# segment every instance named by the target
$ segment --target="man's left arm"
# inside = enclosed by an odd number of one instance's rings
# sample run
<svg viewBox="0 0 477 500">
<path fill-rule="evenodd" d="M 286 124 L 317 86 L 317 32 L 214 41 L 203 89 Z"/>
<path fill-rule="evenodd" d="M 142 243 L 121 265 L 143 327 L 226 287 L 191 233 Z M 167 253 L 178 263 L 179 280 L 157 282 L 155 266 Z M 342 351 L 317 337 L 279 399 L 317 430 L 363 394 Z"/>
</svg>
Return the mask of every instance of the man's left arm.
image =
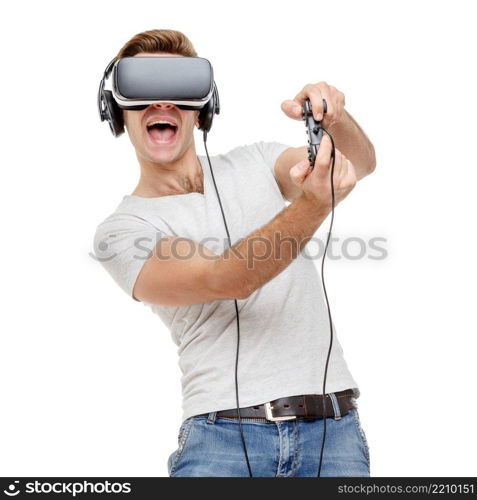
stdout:
<svg viewBox="0 0 477 500">
<path fill-rule="evenodd" d="M 345 109 L 345 95 L 334 87 L 330 86 L 325 82 L 320 82 L 316 84 L 307 84 L 293 100 L 284 101 L 281 106 L 285 114 L 291 118 L 298 120 L 302 120 L 302 105 L 306 97 L 310 99 L 313 113 L 316 120 L 321 120 L 323 126 L 332 135 L 336 148 L 353 164 L 358 180 L 373 172 L 376 166 L 376 158 L 374 146 L 359 125 Z M 284 196 L 291 201 L 302 193 L 291 180 L 289 174 L 290 168 L 308 156 L 307 146 L 289 148 L 281 153 L 276 161 L 274 170 L 277 181 Z M 327 113 L 323 115 L 323 98 L 327 104 Z"/>
</svg>

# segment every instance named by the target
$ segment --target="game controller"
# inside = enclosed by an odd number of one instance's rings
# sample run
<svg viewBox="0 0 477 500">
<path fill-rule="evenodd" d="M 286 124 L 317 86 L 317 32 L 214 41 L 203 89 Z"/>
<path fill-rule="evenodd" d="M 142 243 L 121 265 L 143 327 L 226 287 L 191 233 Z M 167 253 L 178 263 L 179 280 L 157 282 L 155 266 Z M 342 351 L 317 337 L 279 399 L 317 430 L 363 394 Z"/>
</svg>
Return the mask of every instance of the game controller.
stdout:
<svg viewBox="0 0 477 500">
<path fill-rule="evenodd" d="M 307 129 L 306 131 L 308 136 L 308 159 L 312 170 L 314 167 L 316 157 L 323 135 L 323 130 L 321 125 L 321 121 L 316 121 L 313 115 L 310 100 L 305 98 L 302 108 L 302 118 L 305 122 Z M 323 114 L 327 113 L 327 105 L 325 99 L 323 99 Z"/>
</svg>

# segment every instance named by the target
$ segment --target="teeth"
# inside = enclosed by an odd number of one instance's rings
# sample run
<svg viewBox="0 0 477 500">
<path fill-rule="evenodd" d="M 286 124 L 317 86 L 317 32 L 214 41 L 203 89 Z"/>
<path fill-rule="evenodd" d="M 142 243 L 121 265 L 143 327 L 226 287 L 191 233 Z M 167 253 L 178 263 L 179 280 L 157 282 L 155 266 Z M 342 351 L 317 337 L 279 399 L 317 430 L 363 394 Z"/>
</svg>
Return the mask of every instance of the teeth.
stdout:
<svg viewBox="0 0 477 500">
<path fill-rule="evenodd" d="M 176 127 L 176 125 L 170 122 L 162 120 L 156 120 L 158 121 L 154 121 L 148 124 L 147 127 L 149 127 L 158 124 L 167 124 Z"/>
</svg>

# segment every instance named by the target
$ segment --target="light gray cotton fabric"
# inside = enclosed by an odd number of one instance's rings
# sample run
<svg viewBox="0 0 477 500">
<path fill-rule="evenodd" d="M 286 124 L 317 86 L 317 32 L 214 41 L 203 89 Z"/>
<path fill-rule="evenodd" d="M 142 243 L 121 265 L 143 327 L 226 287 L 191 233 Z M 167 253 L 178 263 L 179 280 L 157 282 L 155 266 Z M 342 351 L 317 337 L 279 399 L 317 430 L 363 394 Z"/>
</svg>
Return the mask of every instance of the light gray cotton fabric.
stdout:
<svg viewBox="0 0 477 500">
<path fill-rule="evenodd" d="M 240 319 L 240 349 L 238 374 L 240 407 L 259 404 L 286 396 L 322 393 L 324 371 L 330 336 L 327 311 L 315 259 L 311 259 L 306 249 L 285 270 L 246 299 L 238 300 Z M 122 289 L 131 296 L 136 279 L 150 251 L 161 237 L 168 235 L 185 237 L 199 242 L 219 255 L 229 246 L 206 155 L 199 157 L 204 174 L 204 194 L 194 193 L 148 198 L 126 195 L 111 215 L 98 225 L 94 239 L 94 247 L 97 258 Z M 237 337 L 234 300 L 218 300 L 197 305 L 176 307 L 146 304 L 167 326 L 176 345 L 181 372 L 183 420 L 197 414 L 236 407 L 234 374 Z M 273 168 L 278 155 L 290 146 L 276 142 L 262 141 L 234 148 L 227 153 L 210 157 L 233 245 L 272 219 L 287 206 L 273 174 Z M 359 389 L 347 366 L 335 328 L 326 386 L 327 393 L 350 389 L 359 397 Z"/>
</svg>

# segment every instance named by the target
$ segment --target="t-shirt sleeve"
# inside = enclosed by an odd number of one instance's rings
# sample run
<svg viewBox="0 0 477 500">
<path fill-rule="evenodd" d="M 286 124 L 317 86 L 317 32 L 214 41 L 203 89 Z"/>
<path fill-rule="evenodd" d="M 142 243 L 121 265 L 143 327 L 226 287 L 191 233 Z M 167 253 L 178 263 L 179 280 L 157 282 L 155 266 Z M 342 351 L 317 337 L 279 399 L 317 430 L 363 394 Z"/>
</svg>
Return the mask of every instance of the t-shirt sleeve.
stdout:
<svg viewBox="0 0 477 500">
<path fill-rule="evenodd" d="M 133 295 L 133 289 L 140 271 L 156 245 L 167 234 L 161 229 L 156 227 L 147 221 L 131 214 L 122 214 L 118 213 L 110 216 L 97 226 L 93 243 L 95 257 L 123 290 L 134 299 L 138 301 Z"/>
<path fill-rule="evenodd" d="M 274 167 L 277 159 L 283 151 L 284 151 L 292 146 L 286 144 L 274 141 L 259 141 L 252 145 L 263 160 L 274 176 L 275 176 Z"/>
</svg>

